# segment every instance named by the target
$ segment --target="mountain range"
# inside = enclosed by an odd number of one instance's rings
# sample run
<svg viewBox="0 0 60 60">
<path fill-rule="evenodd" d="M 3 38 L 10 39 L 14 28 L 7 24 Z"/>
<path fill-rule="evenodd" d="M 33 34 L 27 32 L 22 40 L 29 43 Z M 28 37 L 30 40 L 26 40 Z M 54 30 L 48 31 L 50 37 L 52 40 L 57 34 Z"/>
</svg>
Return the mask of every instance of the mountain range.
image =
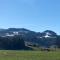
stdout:
<svg viewBox="0 0 60 60">
<path fill-rule="evenodd" d="M 0 37 L 4 38 L 5 37 L 11 37 L 18 36 L 24 40 L 26 46 L 35 46 L 47 48 L 53 48 L 51 47 L 56 48 L 60 48 L 60 36 L 55 33 L 54 31 L 48 30 L 47 30 L 43 32 L 37 32 L 33 31 L 23 28 L 10 28 L 6 29 L 0 29 Z"/>
<path fill-rule="evenodd" d="M 30 33 L 32 36 L 32 34 L 35 35 L 35 34 L 41 38 L 41 37 L 45 37 L 45 38 L 54 36 L 58 35 L 56 33 L 50 30 L 47 30 L 43 32 L 42 33 L 33 31 L 23 28 L 10 28 L 6 29 L 0 29 L 0 36 L 10 36 L 15 35 L 19 35 L 24 34 L 22 35 Z"/>
</svg>

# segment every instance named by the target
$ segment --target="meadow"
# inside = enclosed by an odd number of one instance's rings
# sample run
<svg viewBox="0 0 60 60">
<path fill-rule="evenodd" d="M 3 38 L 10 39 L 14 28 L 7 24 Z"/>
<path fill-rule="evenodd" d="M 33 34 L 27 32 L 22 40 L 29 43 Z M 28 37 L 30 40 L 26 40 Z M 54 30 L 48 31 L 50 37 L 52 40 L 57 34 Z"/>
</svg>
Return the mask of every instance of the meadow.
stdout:
<svg viewBox="0 0 60 60">
<path fill-rule="evenodd" d="M 60 60 L 60 51 L 49 51 L 51 52 L 45 51 L 26 51 L 14 50 L 0 50 L 0 60 Z"/>
</svg>

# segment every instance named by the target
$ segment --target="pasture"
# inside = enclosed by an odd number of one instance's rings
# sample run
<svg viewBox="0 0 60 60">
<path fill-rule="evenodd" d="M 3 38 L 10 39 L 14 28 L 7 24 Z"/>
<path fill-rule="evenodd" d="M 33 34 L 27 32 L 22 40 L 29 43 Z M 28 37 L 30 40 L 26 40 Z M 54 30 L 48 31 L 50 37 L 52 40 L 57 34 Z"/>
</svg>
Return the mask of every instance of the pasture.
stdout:
<svg viewBox="0 0 60 60">
<path fill-rule="evenodd" d="M 60 60 L 60 51 L 48 51 L 50 52 L 46 51 L 26 51 L 14 50 L 0 50 L 0 60 Z"/>
</svg>

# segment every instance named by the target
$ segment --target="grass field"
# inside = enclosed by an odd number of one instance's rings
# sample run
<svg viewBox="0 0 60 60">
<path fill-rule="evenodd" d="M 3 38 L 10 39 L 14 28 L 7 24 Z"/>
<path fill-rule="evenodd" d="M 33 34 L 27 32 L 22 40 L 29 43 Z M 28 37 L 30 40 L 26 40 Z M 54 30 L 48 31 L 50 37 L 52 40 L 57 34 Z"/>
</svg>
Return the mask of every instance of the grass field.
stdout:
<svg viewBox="0 0 60 60">
<path fill-rule="evenodd" d="M 51 52 L 43 51 L 24 51 L 12 50 L 0 50 L 0 60 L 60 60 L 60 51 L 49 51 Z"/>
</svg>

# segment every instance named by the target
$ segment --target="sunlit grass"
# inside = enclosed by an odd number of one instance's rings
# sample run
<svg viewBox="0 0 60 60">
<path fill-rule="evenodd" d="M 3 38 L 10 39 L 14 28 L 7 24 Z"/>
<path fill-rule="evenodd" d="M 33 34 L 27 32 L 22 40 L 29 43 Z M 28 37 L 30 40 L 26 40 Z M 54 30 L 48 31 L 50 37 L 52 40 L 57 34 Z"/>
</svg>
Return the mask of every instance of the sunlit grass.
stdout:
<svg viewBox="0 0 60 60">
<path fill-rule="evenodd" d="M 60 51 L 49 51 L 51 52 L 45 51 L 25 51 L 13 50 L 0 50 L 0 60 L 60 60 Z"/>
</svg>

